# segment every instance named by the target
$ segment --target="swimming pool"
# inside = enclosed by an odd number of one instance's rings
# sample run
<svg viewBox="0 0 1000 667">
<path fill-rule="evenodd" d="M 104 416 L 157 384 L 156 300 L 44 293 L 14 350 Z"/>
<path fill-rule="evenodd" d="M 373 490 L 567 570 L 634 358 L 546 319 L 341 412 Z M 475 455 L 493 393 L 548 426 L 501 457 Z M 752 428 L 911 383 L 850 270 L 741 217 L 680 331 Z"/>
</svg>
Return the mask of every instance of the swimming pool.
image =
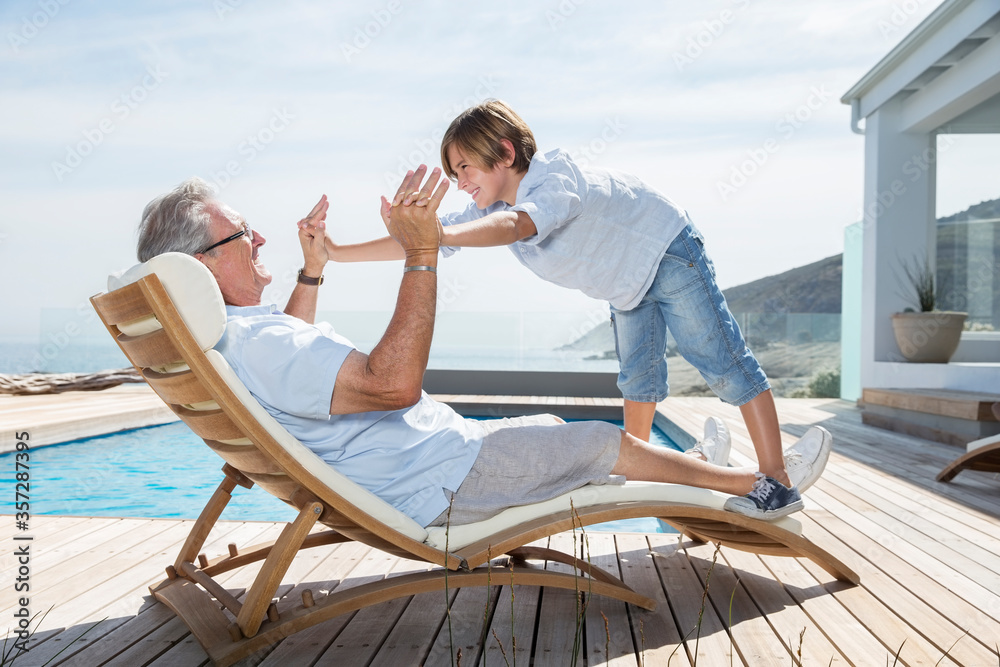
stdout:
<svg viewBox="0 0 1000 667">
<path fill-rule="evenodd" d="M 38 448 L 31 450 L 31 513 L 43 515 L 195 519 L 222 478 L 221 468 L 224 462 L 181 422 L 144 428 Z M 238 487 L 220 519 L 242 521 L 290 521 L 297 515 L 293 509 L 257 487 L 249 489 Z M 588 530 L 627 532 L 675 532 L 655 519 L 632 519 L 591 526 Z M 0 455 L 0 479 L 6 488 L 14 488 L 15 453 Z M 654 428 L 652 444 L 679 449 L 661 430 Z"/>
</svg>

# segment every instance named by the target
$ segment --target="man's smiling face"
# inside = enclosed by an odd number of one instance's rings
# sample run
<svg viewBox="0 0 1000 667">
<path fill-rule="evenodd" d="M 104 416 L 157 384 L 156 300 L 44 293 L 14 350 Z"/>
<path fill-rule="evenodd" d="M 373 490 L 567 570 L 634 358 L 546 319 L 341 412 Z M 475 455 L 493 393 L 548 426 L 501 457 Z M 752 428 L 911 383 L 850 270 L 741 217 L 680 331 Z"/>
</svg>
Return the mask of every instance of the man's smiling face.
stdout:
<svg viewBox="0 0 1000 667">
<path fill-rule="evenodd" d="M 225 205 L 218 202 L 211 202 L 206 208 L 211 218 L 210 231 L 215 243 L 246 229 L 247 233 L 206 253 L 199 253 L 194 256 L 207 266 L 216 278 L 225 301 L 228 305 L 243 306 L 259 305 L 264 288 L 272 281 L 272 276 L 258 257 L 259 249 L 267 241 L 260 233 L 250 230 L 243 217 Z"/>
</svg>

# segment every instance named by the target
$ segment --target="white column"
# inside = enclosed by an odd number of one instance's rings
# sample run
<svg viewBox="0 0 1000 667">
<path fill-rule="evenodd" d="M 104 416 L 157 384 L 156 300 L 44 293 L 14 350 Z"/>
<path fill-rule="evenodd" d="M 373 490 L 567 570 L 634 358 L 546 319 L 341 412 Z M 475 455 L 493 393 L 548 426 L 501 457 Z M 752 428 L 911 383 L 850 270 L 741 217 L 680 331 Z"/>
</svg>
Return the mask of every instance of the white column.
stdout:
<svg viewBox="0 0 1000 667">
<path fill-rule="evenodd" d="M 879 380 L 873 362 L 896 361 L 901 359 L 892 331 L 890 316 L 908 305 L 905 295 L 911 291 L 902 270 L 901 262 L 922 262 L 926 256 L 934 262 L 936 154 L 934 135 L 929 133 L 904 133 L 900 131 L 901 113 L 899 100 L 894 98 L 867 117 L 865 128 L 865 189 L 863 219 L 863 282 L 865 289 L 862 299 L 862 386 L 887 386 Z"/>
</svg>

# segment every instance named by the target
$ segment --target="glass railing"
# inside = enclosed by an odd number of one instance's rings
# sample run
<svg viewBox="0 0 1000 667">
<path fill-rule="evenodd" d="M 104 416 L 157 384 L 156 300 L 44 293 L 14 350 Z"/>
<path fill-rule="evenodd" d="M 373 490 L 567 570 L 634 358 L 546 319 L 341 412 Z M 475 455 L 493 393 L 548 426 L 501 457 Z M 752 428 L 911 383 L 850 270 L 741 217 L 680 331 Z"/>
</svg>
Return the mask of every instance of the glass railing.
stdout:
<svg viewBox="0 0 1000 667">
<path fill-rule="evenodd" d="M 1000 219 L 990 219 L 950 223 L 939 223 L 937 231 L 937 298 L 936 307 L 941 310 L 952 310 L 968 312 L 967 327 L 970 331 L 1000 331 Z"/>
<path fill-rule="evenodd" d="M 438 314 L 429 363 L 431 369 L 496 371 L 593 372 L 617 373 L 618 367 L 610 321 L 605 310 L 579 313 L 531 313 L 445 312 Z M 840 368 L 840 314 L 759 313 L 737 313 L 737 319 L 750 345 L 781 396 L 806 386 L 819 373 Z M 0 339 L 0 373 L 48 372 L 88 372 L 128 366 L 128 362 L 100 324 L 72 309 L 43 309 L 40 334 L 36 339 Z M 392 315 L 388 312 L 345 312 L 321 311 L 317 319 L 326 321 L 363 351 L 370 351 L 381 337 Z M 674 395 L 695 395 L 711 393 L 698 373 L 676 354 L 676 343 L 668 335 L 668 348 L 671 390 Z"/>
<path fill-rule="evenodd" d="M 522 370 L 556 372 L 619 372 L 610 320 L 601 312 L 578 314 L 538 313 L 487 313 L 447 312 L 438 315 L 428 368 L 454 370 Z M 767 373 L 778 395 L 807 395 L 810 384 L 831 382 L 830 373 L 839 375 L 841 323 L 841 314 L 765 313 L 737 313 L 736 317 L 752 350 Z M 325 313 L 319 315 L 363 350 L 369 349 L 378 341 L 390 318 L 390 313 Z M 669 381 L 672 395 L 711 395 L 711 391 L 698 372 L 676 353 L 676 342 L 668 335 Z"/>
</svg>

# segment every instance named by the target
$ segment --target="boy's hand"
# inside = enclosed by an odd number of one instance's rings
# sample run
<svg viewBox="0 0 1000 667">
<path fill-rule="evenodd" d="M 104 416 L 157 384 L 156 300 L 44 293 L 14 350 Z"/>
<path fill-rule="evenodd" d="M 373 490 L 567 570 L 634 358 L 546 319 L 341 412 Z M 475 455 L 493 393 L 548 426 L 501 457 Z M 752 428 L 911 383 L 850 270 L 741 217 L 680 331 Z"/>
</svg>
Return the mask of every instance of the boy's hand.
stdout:
<svg viewBox="0 0 1000 667">
<path fill-rule="evenodd" d="M 388 202 L 383 198 L 381 212 L 389 233 L 405 251 L 407 258 L 421 256 L 429 260 L 432 256 L 435 263 L 440 242 L 440 223 L 437 218 L 436 211 L 448 188 L 450 182 L 446 179 L 438 185 L 441 175 L 439 167 L 434 169 L 421 188 L 421 183 L 427 167 L 422 164 L 415 172 L 407 174 L 393 199 L 392 206 L 387 206 Z M 408 205 L 426 199 L 425 205 L 420 207 Z"/>
<path fill-rule="evenodd" d="M 392 206 L 391 202 L 382 195 L 379 213 L 382 220 L 387 229 L 389 228 L 390 222 Z"/>
<path fill-rule="evenodd" d="M 304 258 L 303 274 L 312 277 L 317 277 L 322 274 L 324 268 L 330 257 L 327 246 L 326 227 L 325 220 L 329 206 L 326 195 L 324 194 L 308 215 L 297 223 L 298 235 Z"/>
</svg>

